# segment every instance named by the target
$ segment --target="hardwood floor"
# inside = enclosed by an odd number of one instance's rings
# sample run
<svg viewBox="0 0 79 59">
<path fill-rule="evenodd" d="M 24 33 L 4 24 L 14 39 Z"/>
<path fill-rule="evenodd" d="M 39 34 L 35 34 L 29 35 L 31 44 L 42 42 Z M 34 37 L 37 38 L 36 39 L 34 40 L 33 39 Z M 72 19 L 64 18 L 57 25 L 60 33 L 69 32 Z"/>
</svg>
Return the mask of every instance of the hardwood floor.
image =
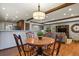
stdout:
<svg viewBox="0 0 79 59">
<path fill-rule="evenodd" d="M 5 50 L 0 51 L 0 56 L 16 56 L 18 52 L 17 48 L 15 48 L 17 47 Z"/>
<path fill-rule="evenodd" d="M 60 53 L 58 53 L 62 56 L 79 56 L 79 42 L 77 43 L 66 44 L 62 44 L 60 51 Z"/>
<path fill-rule="evenodd" d="M 74 43 L 74 42 L 70 44 L 62 44 L 61 46 L 59 55 L 62 56 L 79 56 L 79 43 Z M 14 48 L 9 49 L 1 51 L 0 52 L 0 56 L 16 56 L 18 52 L 16 47 Z"/>
</svg>

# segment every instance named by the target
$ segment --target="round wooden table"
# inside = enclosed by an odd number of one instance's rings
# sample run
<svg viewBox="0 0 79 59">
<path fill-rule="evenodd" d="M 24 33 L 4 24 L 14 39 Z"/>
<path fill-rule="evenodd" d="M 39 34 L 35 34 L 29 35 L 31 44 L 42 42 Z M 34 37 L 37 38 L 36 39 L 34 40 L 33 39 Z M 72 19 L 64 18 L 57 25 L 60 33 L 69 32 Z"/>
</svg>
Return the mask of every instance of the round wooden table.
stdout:
<svg viewBox="0 0 79 59">
<path fill-rule="evenodd" d="M 44 46 L 55 42 L 55 39 L 47 37 L 42 37 L 42 40 L 40 40 L 37 38 L 30 38 L 26 39 L 26 43 L 28 43 L 34 45 L 38 47 L 38 51 L 37 51 L 39 56 L 40 55 L 43 53 L 42 50 L 43 52 L 42 47 Z"/>
</svg>

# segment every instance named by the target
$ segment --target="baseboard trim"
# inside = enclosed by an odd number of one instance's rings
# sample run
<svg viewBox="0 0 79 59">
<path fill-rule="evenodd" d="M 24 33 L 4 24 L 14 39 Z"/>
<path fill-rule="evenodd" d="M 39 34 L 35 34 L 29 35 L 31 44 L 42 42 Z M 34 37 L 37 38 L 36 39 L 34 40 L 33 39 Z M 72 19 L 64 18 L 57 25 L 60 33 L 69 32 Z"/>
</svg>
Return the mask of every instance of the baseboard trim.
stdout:
<svg viewBox="0 0 79 59">
<path fill-rule="evenodd" d="M 0 51 L 6 50 L 14 48 L 18 47 L 17 46 L 13 46 L 13 47 L 6 48 L 4 49 L 0 49 Z M 24 45 L 26 45 L 25 43 Z"/>
<path fill-rule="evenodd" d="M 1 49 L 0 51 L 11 49 L 17 47 L 15 46 L 7 48 L 4 49 Z"/>
</svg>

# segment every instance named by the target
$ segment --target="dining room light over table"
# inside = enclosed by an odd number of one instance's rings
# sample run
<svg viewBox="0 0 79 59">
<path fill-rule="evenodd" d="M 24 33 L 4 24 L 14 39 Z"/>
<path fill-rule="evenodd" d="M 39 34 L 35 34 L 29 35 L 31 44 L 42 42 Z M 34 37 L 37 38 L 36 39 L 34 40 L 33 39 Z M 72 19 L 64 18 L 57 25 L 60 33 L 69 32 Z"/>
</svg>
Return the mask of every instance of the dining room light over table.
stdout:
<svg viewBox="0 0 79 59">
<path fill-rule="evenodd" d="M 33 14 L 33 18 L 39 20 L 45 19 L 45 13 L 41 11 L 40 10 L 40 5 L 38 3 L 38 11 L 34 12 Z"/>
</svg>

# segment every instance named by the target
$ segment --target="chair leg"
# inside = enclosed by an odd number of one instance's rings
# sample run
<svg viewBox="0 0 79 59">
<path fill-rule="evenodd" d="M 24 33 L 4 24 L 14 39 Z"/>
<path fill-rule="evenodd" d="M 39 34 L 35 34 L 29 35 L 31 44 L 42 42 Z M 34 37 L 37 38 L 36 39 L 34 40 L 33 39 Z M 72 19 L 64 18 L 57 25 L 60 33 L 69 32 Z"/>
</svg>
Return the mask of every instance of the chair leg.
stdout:
<svg viewBox="0 0 79 59">
<path fill-rule="evenodd" d="M 56 41 L 53 46 L 52 56 L 54 53 Z"/>
<path fill-rule="evenodd" d="M 61 45 L 59 41 L 58 46 L 56 56 L 58 55 L 60 48 Z"/>
<path fill-rule="evenodd" d="M 23 46 L 22 46 L 24 54 L 25 57 L 26 55 L 26 54 Z"/>
<path fill-rule="evenodd" d="M 22 56 L 20 50 L 18 46 L 18 50 L 21 57 Z"/>
</svg>

